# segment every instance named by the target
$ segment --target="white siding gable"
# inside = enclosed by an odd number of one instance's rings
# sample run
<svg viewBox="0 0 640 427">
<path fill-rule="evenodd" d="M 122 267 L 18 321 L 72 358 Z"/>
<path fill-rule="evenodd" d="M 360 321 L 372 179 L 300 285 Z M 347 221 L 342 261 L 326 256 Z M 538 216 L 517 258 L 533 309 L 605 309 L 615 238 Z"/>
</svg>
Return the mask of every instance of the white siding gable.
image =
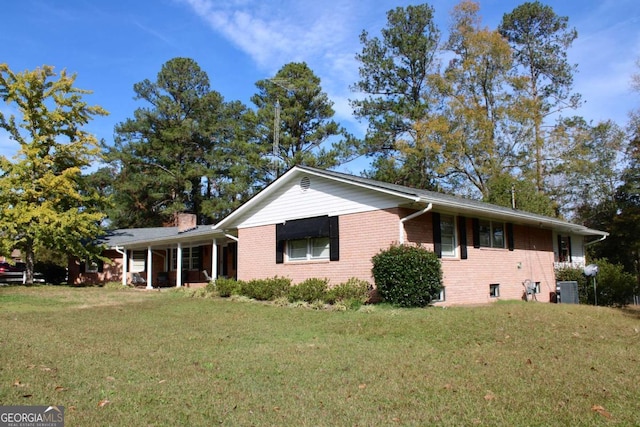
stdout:
<svg viewBox="0 0 640 427">
<path fill-rule="evenodd" d="M 242 228 L 278 223 L 289 220 L 325 215 L 333 216 L 370 211 L 395 207 L 406 199 L 377 191 L 313 175 L 308 175 L 301 173 L 291 177 L 292 179 L 248 212 L 243 217 L 237 227 Z M 305 183 L 304 179 L 309 179 Z"/>
</svg>

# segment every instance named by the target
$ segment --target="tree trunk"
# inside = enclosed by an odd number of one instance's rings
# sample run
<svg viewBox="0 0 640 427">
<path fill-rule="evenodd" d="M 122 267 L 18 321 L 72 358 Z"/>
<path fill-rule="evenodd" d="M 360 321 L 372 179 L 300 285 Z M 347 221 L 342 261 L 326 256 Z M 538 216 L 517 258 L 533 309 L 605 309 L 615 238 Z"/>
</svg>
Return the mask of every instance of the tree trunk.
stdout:
<svg viewBox="0 0 640 427">
<path fill-rule="evenodd" d="M 26 266 L 25 277 L 25 285 L 29 286 L 33 285 L 34 272 L 35 258 L 34 252 L 32 247 L 28 247 L 25 252 L 25 262 Z"/>
</svg>

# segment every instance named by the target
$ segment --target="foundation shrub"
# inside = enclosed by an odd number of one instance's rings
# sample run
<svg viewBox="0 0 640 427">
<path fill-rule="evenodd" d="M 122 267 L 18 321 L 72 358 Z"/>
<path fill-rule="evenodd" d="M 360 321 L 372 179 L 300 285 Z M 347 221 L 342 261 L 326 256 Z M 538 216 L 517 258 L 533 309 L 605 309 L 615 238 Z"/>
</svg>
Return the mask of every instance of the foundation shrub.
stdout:
<svg viewBox="0 0 640 427">
<path fill-rule="evenodd" d="M 329 289 L 326 294 L 326 302 L 332 304 L 343 301 L 352 300 L 356 300 L 365 303 L 369 298 L 369 294 L 371 290 L 371 284 L 367 281 L 355 278 L 351 278 L 344 282 L 339 284 Z"/>
<path fill-rule="evenodd" d="M 435 253 L 419 246 L 397 244 L 376 254 L 372 259 L 373 266 L 372 271 L 377 290 L 382 298 L 391 304 L 403 307 L 425 307 L 438 298 L 442 285 L 442 271 L 440 261 Z"/>
<path fill-rule="evenodd" d="M 314 302 L 318 300 L 324 301 L 326 298 L 329 281 L 328 279 L 310 278 L 294 286 L 290 287 L 288 294 L 289 302 L 302 301 L 310 303 Z"/>
<path fill-rule="evenodd" d="M 283 296 L 286 296 L 291 286 L 291 279 L 284 277 L 275 276 L 275 277 L 263 279 L 256 279 L 245 282 L 243 282 L 240 291 L 242 295 L 258 300 L 265 301 L 270 301 L 275 300 Z"/>
<path fill-rule="evenodd" d="M 229 297 L 233 295 L 240 295 L 241 286 L 242 284 L 234 279 L 228 278 L 217 278 L 212 286 L 214 287 L 220 297 Z M 208 290 L 211 285 L 207 285 Z"/>
</svg>

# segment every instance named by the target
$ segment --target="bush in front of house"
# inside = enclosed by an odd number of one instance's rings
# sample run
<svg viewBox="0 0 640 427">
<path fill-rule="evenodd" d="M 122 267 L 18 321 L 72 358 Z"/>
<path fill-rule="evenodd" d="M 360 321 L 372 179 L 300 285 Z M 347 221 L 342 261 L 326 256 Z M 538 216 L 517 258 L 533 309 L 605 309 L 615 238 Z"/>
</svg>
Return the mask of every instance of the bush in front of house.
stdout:
<svg viewBox="0 0 640 427">
<path fill-rule="evenodd" d="M 288 292 L 288 298 L 290 302 L 301 301 L 311 303 L 317 300 L 324 301 L 327 293 L 329 281 L 328 279 L 310 278 L 294 286 L 291 286 Z"/>
<path fill-rule="evenodd" d="M 214 285 L 207 285 L 207 289 L 210 290 L 211 288 L 215 289 L 220 297 L 229 297 L 232 295 L 239 295 L 241 288 L 241 283 L 231 278 L 226 278 L 220 277 L 215 280 Z"/>
<path fill-rule="evenodd" d="M 625 271 L 623 266 L 619 264 L 613 264 L 604 259 L 594 261 L 598 268 L 598 273 L 596 276 L 596 283 L 597 301 L 598 305 L 613 306 L 622 306 L 628 304 L 632 299 L 638 285 L 634 275 Z M 596 301 L 593 295 L 593 277 L 589 277 L 587 281 L 588 297 L 588 303 L 592 304 Z"/>
<path fill-rule="evenodd" d="M 442 288 L 442 271 L 440 261 L 435 253 L 419 246 L 394 244 L 388 249 L 381 251 L 372 258 L 373 267 L 372 272 L 378 292 L 385 301 L 401 307 L 423 307 L 428 305 L 433 301 L 437 299 Z"/>
<path fill-rule="evenodd" d="M 34 267 L 35 271 L 41 274 L 46 284 L 59 285 L 67 281 L 67 268 L 58 264 L 54 262 L 36 262 Z"/>
<path fill-rule="evenodd" d="M 240 293 L 241 295 L 258 300 L 265 301 L 271 301 L 287 295 L 288 291 L 291 286 L 291 279 L 284 277 L 275 276 L 275 277 L 263 279 L 256 279 L 245 282 L 241 282 Z"/>
<path fill-rule="evenodd" d="M 369 299 L 371 288 L 371 284 L 367 281 L 355 278 L 351 278 L 344 282 L 339 284 L 329 289 L 326 293 L 325 301 L 330 304 L 335 304 L 336 302 L 355 301 L 360 301 L 361 304 L 365 303 Z"/>
</svg>

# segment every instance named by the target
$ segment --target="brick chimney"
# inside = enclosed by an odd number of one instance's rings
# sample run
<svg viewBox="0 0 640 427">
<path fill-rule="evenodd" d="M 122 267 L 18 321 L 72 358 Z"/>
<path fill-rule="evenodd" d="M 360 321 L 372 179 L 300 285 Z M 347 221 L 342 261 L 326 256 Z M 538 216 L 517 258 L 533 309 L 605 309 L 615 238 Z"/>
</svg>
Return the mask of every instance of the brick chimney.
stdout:
<svg viewBox="0 0 640 427">
<path fill-rule="evenodd" d="M 177 219 L 177 224 L 179 233 L 191 230 L 197 228 L 197 218 L 195 214 L 185 213 L 179 213 Z"/>
</svg>

